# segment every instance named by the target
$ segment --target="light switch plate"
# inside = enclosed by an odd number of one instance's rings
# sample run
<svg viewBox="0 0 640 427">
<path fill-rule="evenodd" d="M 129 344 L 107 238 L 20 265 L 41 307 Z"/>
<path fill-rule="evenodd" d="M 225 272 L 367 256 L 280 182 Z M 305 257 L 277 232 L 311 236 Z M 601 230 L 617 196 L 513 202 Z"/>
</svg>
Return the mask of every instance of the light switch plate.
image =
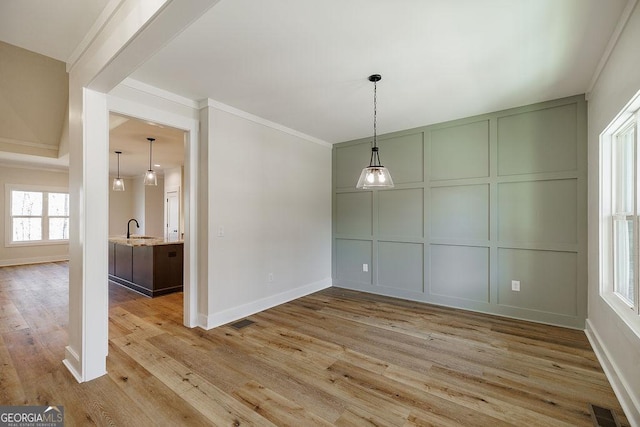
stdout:
<svg viewBox="0 0 640 427">
<path fill-rule="evenodd" d="M 512 291 L 520 291 L 520 281 L 512 280 L 511 285 Z"/>
</svg>

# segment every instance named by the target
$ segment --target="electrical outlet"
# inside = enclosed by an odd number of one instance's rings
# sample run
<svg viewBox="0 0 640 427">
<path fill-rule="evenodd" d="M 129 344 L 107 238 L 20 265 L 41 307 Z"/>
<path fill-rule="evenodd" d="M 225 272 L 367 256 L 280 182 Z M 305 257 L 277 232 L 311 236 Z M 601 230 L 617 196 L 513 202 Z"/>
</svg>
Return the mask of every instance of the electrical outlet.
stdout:
<svg viewBox="0 0 640 427">
<path fill-rule="evenodd" d="M 513 291 L 520 291 L 520 281 L 512 280 L 511 285 L 512 292 Z"/>
<path fill-rule="evenodd" d="M 220 226 L 218 229 L 217 236 L 219 237 L 223 237 L 225 235 L 225 231 L 223 226 Z"/>
<path fill-rule="evenodd" d="M 273 273 L 269 273 L 268 276 L 268 282 L 273 282 L 274 278 L 274 277 Z"/>
<path fill-rule="evenodd" d="M 368 264 L 364 263 L 366 264 L 362 264 L 362 270 L 363 272 L 367 272 L 369 271 Z"/>
</svg>

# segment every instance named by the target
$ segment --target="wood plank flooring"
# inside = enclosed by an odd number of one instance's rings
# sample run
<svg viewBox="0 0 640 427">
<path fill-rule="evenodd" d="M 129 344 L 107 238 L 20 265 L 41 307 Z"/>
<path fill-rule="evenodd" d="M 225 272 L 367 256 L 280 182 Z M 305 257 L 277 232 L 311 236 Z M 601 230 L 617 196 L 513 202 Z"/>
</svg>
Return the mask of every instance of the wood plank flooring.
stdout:
<svg viewBox="0 0 640 427">
<path fill-rule="evenodd" d="M 0 405 L 48 404 L 65 406 L 66 425 L 161 426 L 274 426 L 430 426 L 561 426 L 592 425 L 587 403 L 613 408 L 624 425 L 628 422 L 583 332 L 512 320 L 332 288 L 248 317 L 256 324 L 237 330 L 228 325 L 209 331 L 182 327 L 182 293 L 148 299 L 113 284 L 110 288 L 110 301 L 108 374 L 89 383 L 77 384 L 61 363 L 67 341 L 68 270 L 66 262 L 0 268 Z"/>
</svg>

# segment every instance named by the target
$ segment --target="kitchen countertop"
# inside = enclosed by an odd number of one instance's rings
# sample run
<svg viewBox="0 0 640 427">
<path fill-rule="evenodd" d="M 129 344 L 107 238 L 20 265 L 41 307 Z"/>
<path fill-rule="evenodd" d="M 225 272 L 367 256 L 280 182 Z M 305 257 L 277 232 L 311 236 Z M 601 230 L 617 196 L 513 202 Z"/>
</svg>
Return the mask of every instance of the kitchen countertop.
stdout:
<svg viewBox="0 0 640 427">
<path fill-rule="evenodd" d="M 170 240 L 163 238 L 159 237 L 145 236 L 140 236 L 132 235 L 131 238 L 127 239 L 126 236 L 113 236 L 108 238 L 110 242 L 133 247 L 136 246 L 154 246 L 176 244 L 183 244 L 183 240 Z"/>
</svg>

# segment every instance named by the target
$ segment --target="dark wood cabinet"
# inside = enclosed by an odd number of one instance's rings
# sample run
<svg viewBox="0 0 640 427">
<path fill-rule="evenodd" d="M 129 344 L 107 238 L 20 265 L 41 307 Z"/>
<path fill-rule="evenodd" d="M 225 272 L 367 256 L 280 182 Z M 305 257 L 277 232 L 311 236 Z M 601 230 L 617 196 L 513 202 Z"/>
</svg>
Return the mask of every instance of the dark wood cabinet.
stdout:
<svg viewBox="0 0 640 427">
<path fill-rule="evenodd" d="M 183 290 L 183 243 L 151 245 L 132 246 L 109 242 L 109 279 L 145 295 L 152 297 Z"/>
<path fill-rule="evenodd" d="M 114 275 L 118 277 L 128 281 L 132 281 L 133 276 L 132 271 L 133 268 L 132 263 L 132 253 L 133 247 L 122 245 L 115 245 L 114 254 L 115 252 L 115 258 Z"/>
<path fill-rule="evenodd" d="M 108 246 L 108 271 L 109 275 L 114 275 L 115 273 L 115 243 L 109 241 Z"/>
</svg>

